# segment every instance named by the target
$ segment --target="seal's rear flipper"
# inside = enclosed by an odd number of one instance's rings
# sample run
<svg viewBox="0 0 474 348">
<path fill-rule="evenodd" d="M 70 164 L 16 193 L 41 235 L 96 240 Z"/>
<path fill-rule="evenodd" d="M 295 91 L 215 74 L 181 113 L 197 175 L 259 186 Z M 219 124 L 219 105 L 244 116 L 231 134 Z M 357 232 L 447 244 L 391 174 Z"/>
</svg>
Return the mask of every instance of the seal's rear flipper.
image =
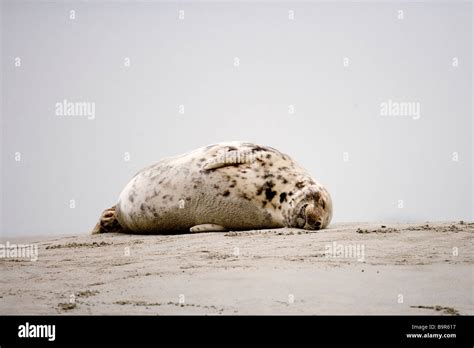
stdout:
<svg viewBox="0 0 474 348">
<path fill-rule="evenodd" d="M 99 221 L 94 228 L 90 234 L 95 234 L 115 232 L 122 232 L 123 230 L 117 219 L 116 214 L 116 206 L 114 206 L 108 209 L 107 209 L 102 213 Z"/>
<path fill-rule="evenodd" d="M 219 168 L 227 166 L 237 166 L 241 164 L 250 164 L 254 159 L 252 152 L 247 150 L 246 151 L 232 150 L 221 154 L 221 155 L 205 164 L 204 170 L 210 170 Z"/>
<path fill-rule="evenodd" d="M 200 225 L 196 225 L 190 228 L 190 232 L 194 233 L 199 232 L 212 232 L 227 231 L 227 229 L 223 226 L 215 224 L 202 224 Z"/>
</svg>

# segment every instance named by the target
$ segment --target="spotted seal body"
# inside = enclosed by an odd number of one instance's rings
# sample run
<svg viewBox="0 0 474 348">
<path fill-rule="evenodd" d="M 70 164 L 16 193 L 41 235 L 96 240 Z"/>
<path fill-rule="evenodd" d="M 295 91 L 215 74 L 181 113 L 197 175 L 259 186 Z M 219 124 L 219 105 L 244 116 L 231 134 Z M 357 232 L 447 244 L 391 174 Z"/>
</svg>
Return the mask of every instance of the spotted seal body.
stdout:
<svg viewBox="0 0 474 348">
<path fill-rule="evenodd" d="M 304 169 L 288 156 L 273 148 L 245 142 L 226 142 L 207 146 L 179 156 L 166 158 L 138 172 L 122 191 L 117 205 L 105 211 L 93 232 L 98 233 L 118 230 L 131 233 L 151 233 L 156 234 L 177 231 L 189 231 L 193 232 L 255 229 L 289 227 L 312 229 L 320 229 L 328 226 L 332 216 L 332 202 L 328 191 Z"/>
</svg>

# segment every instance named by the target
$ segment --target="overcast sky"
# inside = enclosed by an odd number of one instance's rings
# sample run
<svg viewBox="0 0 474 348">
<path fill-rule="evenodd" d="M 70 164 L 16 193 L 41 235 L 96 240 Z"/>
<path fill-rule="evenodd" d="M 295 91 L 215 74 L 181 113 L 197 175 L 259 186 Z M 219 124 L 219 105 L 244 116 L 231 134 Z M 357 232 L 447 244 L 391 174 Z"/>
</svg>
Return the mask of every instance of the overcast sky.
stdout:
<svg viewBox="0 0 474 348">
<path fill-rule="evenodd" d="M 233 140 L 246 140 L 272 146 L 293 157 L 329 189 L 334 201 L 334 221 L 410 221 L 473 220 L 472 34 L 472 4 L 467 2 L 426 3 L 266 2 L 138 2 L 126 1 L 74 2 L 26 2 L 6 1 L 2 10 L 2 171 L 1 230 L 4 236 L 89 233 L 103 210 L 116 203 L 120 191 L 139 169 L 165 156 L 176 155 L 211 143 Z"/>
</svg>

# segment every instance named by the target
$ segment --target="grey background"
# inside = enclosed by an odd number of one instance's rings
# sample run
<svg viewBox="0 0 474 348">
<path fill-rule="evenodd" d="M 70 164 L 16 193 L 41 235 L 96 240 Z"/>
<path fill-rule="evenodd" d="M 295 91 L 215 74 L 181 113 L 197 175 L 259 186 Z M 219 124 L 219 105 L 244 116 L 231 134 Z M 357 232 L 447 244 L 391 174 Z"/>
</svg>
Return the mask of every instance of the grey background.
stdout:
<svg viewBox="0 0 474 348">
<path fill-rule="evenodd" d="M 334 221 L 380 221 L 473 220 L 472 32 L 473 10 L 470 2 L 423 3 L 271 2 L 44 2 L 2 2 L 2 53 L 1 230 L 3 235 L 29 235 L 86 233 L 92 228 L 102 210 L 114 204 L 122 188 L 139 169 L 165 156 L 178 154 L 212 143 L 230 140 L 247 140 L 273 146 L 295 158 L 331 191 L 335 206 Z M 420 102 L 421 119 L 380 116 L 380 103 L 388 100 Z M 96 102 L 96 118 L 55 116 L 55 104 L 63 100 Z M 76 10 L 76 20 L 69 20 L 69 10 Z M 185 10 L 185 20 L 178 20 L 178 10 Z M 295 20 L 288 20 L 288 10 L 295 10 Z M 15 57 L 21 57 L 22 67 L 14 67 Z M 452 57 L 459 57 L 459 67 L 452 67 Z M 452 152 L 459 152 L 459 162 L 452 162 Z M 350 67 L 343 67 L 343 57 L 350 58 Z M 131 67 L 124 67 L 124 57 L 130 57 Z M 404 10 L 404 20 L 396 19 L 399 10 Z M 240 57 L 240 67 L 234 67 L 234 57 Z M 289 104 L 294 105 L 295 115 L 288 114 Z M 15 152 L 22 153 L 22 161 L 15 161 Z M 185 106 L 185 114 L 178 113 L 180 103 Z M 71 198 L 76 201 L 76 209 L 69 208 Z M 405 202 L 402 210 L 396 205 L 401 198 Z M 129 152 L 132 159 L 124 162 L 124 153 Z M 343 161 L 343 152 L 348 152 L 350 161 Z"/>
</svg>

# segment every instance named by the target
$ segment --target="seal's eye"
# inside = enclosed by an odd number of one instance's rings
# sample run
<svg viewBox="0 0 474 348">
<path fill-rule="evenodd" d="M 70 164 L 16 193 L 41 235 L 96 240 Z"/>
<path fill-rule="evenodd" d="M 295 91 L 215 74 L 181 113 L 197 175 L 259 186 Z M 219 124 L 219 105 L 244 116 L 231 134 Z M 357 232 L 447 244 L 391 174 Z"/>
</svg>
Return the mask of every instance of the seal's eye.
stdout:
<svg viewBox="0 0 474 348">
<path fill-rule="evenodd" d="M 326 207 L 325 202 L 323 199 L 321 204 L 323 209 L 327 208 Z"/>
</svg>

